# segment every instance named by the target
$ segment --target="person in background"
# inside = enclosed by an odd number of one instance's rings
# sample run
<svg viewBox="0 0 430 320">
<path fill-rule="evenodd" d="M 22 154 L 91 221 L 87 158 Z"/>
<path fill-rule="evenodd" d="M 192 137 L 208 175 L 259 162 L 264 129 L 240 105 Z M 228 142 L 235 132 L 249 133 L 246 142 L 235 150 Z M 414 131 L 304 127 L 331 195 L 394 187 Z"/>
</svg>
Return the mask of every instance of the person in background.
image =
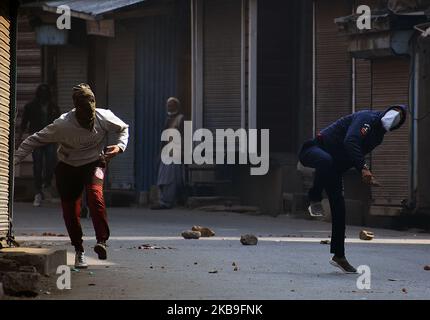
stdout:
<svg viewBox="0 0 430 320">
<path fill-rule="evenodd" d="M 379 185 L 365 161 L 365 156 L 383 142 L 385 134 L 400 128 L 406 120 L 407 112 L 405 106 L 392 106 L 383 111 L 360 111 L 344 117 L 336 121 L 319 133 L 316 138 L 305 142 L 302 147 L 299 156 L 300 163 L 306 167 L 316 168 L 313 186 L 308 192 L 310 205 L 308 209 L 311 216 L 323 216 L 324 212 L 321 203 L 323 190 L 326 191 L 329 201 L 332 219 L 331 252 L 334 256 L 329 264 L 339 268 L 346 273 L 357 273 L 356 269 L 348 262 L 345 256 L 345 218 L 346 212 L 343 191 L 342 175 L 351 168 L 355 168 L 361 175 L 363 183 L 375 186 Z"/>
<path fill-rule="evenodd" d="M 183 201 L 184 193 L 184 168 L 183 164 L 166 164 L 160 161 L 157 184 L 160 191 L 160 196 L 159 203 L 151 207 L 152 210 L 170 209 L 175 206 L 178 201 Z M 174 97 L 170 97 L 167 101 L 166 105 L 167 117 L 164 129 L 174 129 L 178 130 L 183 138 L 184 128 L 184 116 L 181 112 L 181 105 L 180 100 Z M 163 142 L 160 150 L 164 149 L 163 148 L 168 142 Z M 183 154 L 182 146 L 178 146 L 182 149 L 181 154 Z"/>
<path fill-rule="evenodd" d="M 31 135 L 39 131 L 51 123 L 60 116 L 60 111 L 58 107 L 52 100 L 52 96 L 50 88 L 47 84 L 42 84 L 37 87 L 35 97 L 32 101 L 25 105 L 18 139 L 21 143 L 23 134 L 27 132 Z M 39 207 L 43 199 L 52 197 L 50 189 L 56 162 L 56 144 L 48 144 L 41 147 L 37 148 L 32 152 L 33 164 L 33 170 L 35 189 L 35 193 L 33 205 Z"/>
<path fill-rule="evenodd" d="M 129 126 L 117 117 L 109 110 L 96 108 L 96 102 L 94 94 L 88 84 L 79 84 L 73 88 L 73 102 L 75 108 L 61 116 L 51 124 L 26 139 L 20 146 L 16 152 L 14 161 L 16 165 L 35 149 L 53 143 L 59 143 L 58 154 L 59 162 L 55 170 L 57 186 L 61 199 L 63 215 L 68 233 L 75 250 L 75 268 L 84 268 L 88 266 L 86 261 L 82 238 L 83 234 L 80 222 L 82 192 L 85 189 L 97 240 L 94 250 L 97 254 L 99 259 L 107 259 L 107 247 L 106 242 L 110 235 L 103 192 L 103 187 L 107 162 L 114 157 L 125 151 L 128 143 L 129 133 Z M 112 134 L 115 144 L 105 147 L 105 142 L 108 134 Z"/>
</svg>

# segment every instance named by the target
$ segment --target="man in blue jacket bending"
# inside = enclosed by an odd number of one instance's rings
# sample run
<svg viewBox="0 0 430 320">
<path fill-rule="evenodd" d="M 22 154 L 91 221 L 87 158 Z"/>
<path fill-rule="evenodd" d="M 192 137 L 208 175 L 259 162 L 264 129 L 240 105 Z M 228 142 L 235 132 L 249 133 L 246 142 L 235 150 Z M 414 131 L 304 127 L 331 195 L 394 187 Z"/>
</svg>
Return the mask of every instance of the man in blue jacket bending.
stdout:
<svg viewBox="0 0 430 320">
<path fill-rule="evenodd" d="M 305 142 L 302 147 L 299 156 L 299 160 L 306 167 L 316 168 L 313 186 L 309 191 L 310 205 L 308 209 L 311 216 L 320 216 L 324 214 L 321 203 L 323 190 L 325 190 L 329 200 L 332 218 L 331 253 L 334 255 L 330 263 L 346 273 L 357 273 L 356 269 L 350 265 L 345 256 L 345 203 L 343 193 L 343 187 L 342 174 L 354 166 L 361 174 L 363 182 L 370 185 L 378 185 L 374 177 L 365 162 L 365 155 L 381 144 L 386 133 L 398 129 L 404 124 L 407 115 L 406 106 L 390 106 L 386 111 L 360 111 L 344 117 L 336 121 L 319 133 L 316 138 Z"/>
</svg>

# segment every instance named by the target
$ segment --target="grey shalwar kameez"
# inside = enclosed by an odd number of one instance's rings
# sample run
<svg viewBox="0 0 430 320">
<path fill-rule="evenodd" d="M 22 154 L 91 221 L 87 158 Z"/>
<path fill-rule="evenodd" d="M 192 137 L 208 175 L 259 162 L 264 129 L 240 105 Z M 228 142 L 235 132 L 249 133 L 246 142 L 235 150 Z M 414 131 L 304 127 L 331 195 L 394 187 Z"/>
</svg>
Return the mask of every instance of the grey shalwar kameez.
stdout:
<svg viewBox="0 0 430 320">
<path fill-rule="evenodd" d="M 159 204 L 164 207 L 170 208 L 174 206 L 179 197 L 181 197 L 184 190 L 185 179 L 184 174 L 185 176 L 184 168 L 183 164 L 164 164 L 161 160 L 159 166 L 157 185 L 158 185 L 160 189 L 160 197 Z M 173 116 L 169 116 L 166 122 L 165 129 L 177 129 L 183 137 L 183 126 L 184 118 L 182 114 L 178 113 L 178 114 Z"/>
</svg>

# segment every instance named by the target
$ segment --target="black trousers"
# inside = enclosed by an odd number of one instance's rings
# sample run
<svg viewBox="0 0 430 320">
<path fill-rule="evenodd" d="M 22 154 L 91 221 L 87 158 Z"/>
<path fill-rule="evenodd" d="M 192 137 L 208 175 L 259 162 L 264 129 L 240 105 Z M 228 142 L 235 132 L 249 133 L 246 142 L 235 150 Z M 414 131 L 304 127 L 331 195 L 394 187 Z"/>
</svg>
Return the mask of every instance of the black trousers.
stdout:
<svg viewBox="0 0 430 320">
<path fill-rule="evenodd" d="M 343 183 L 342 174 L 346 171 L 341 165 L 336 163 L 336 159 L 329 153 L 314 139 L 305 143 L 302 148 L 299 155 L 299 160 L 304 166 L 314 168 L 315 172 L 314 183 L 308 194 L 311 201 L 322 201 L 322 191 L 325 190 L 329 200 L 332 217 L 332 219 L 331 253 L 341 257 L 345 256 L 345 203 L 343 193 Z"/>
<path fill-rule="evenodd" d="M 50 188 L 53 177 L 55 169 L 56 161 L 56 144 L 48 144 L 48 145 L 35 149 L 32 154 L 33 162 L 33 171 L 36 193 L 42 193 L 43 185 Z"/>
</svg>

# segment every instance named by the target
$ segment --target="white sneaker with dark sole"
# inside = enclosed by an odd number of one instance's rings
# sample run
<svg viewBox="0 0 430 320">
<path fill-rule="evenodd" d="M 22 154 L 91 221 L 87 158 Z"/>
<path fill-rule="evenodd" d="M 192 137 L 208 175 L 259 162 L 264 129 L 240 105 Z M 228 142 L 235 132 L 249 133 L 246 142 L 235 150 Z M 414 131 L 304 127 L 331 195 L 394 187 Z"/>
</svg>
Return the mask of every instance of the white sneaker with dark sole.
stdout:
<svg viewBox="0 0 430 320">
<path fill-rule="evenodd" d="M 97 253 L 99 261 L 100 260 L 106 260 L 107 258 L 107 253 L 106 244 L 104 243 L 97 243 L 94 248 L 94 251 Z"/>
<path fill-rule="evenodd" d="M 88 268 L 88 265 L 86 260 L 85 253 L 83 252 L 77 251 L 75 254 L 75 262 L 74 267 L 77 269 L 84 269 Z"/>
<path fill-rule="evenodd" d="M 350 265 L 346 259 L 346 258 L 342 259 L 339 259 L 339 261 L 336 261 L 332 259 L 329 262 L 331 265 L 340 269 L 345 273 L 348 274 L 357 274 L 357 270 L 351 265 Z"/>
<path fill-rule="evenodd" d="M 324 210 L 321 202 L 311 202 L 310 206 L 308 207 L 308 211 L 311 217 L 323 217 L 324 215 Z"/>
</svg>

